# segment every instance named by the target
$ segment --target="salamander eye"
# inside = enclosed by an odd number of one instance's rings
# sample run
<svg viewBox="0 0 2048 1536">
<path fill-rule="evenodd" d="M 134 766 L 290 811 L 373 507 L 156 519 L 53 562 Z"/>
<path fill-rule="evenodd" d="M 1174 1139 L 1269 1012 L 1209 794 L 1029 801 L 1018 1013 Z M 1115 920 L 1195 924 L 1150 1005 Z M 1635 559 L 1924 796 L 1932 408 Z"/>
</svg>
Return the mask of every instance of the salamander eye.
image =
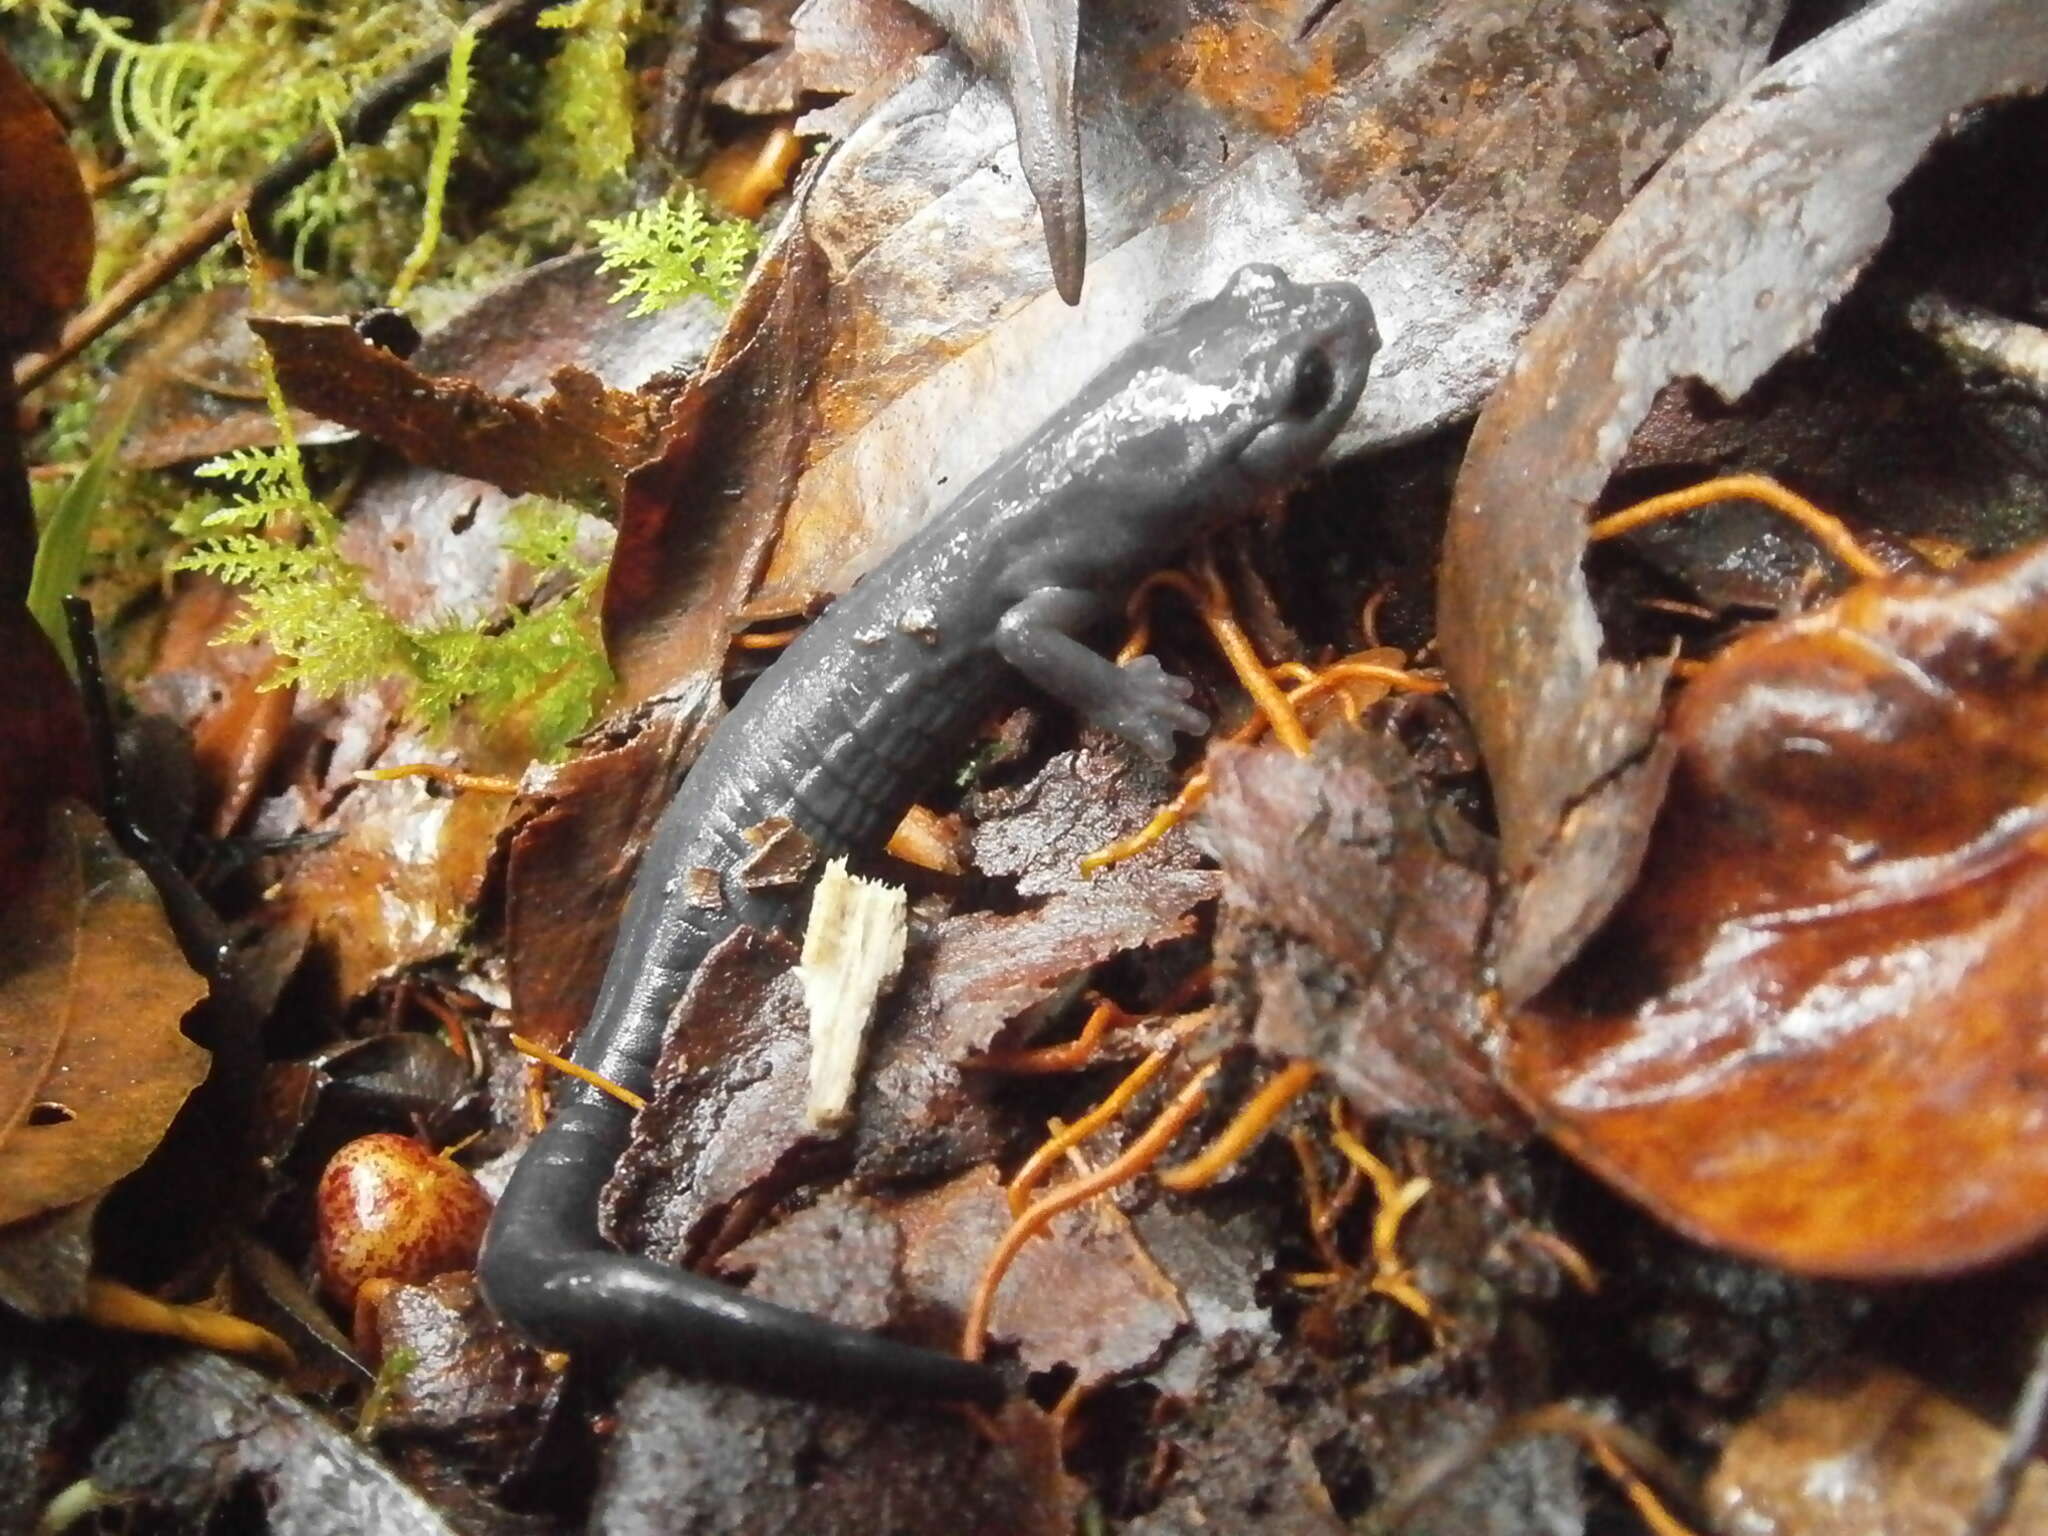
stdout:
<svg viewBox="0 0 2048 1536">
<path fill-rule="evenodd" d="M 1329 404 L 1334 395 L 1335 383 L 1334 371 L 1326 354 L 1320 350 L 1311 350 L 1305 353 L 1295 369 L 1291 390 L 1285 409 L 1286 416 L 1300 420 L 1310 420 L 1319 415 Z"/>
</svg>

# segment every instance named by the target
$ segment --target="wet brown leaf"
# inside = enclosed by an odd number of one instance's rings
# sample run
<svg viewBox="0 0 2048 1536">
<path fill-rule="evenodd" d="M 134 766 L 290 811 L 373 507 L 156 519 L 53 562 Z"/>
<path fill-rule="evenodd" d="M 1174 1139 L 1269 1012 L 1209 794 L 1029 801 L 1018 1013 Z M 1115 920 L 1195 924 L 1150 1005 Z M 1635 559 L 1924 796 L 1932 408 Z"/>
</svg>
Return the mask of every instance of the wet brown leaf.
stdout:
<svg viewBox="0 0 2048 1536">
<path fill-rule="evenodd" d="M 47 342 L 64 316 L 84 299 L 94 251 L 93 209 L 60 121 L 4 52 L 0 52 L 0 207 L 7 210 L 9 237 L 0 249 L 0 352 L 12 354 Z"/>
<path fill-rule="evenodd" d="M 208 1054 L 181 1034 L 180 1022 L 207 990 L 185 962 L 148 879 L 118 852 L 105 828 L 82 806 L 60 807 L 37 883 L 8 913 L 0 989 L 0 1225 L 48 1212 L 97 1194 L 144 1161 L 207 1070 Z"/>
<path fill-rule="evenodd" d="M 0 752 L 0 901 L 9 901 L 26 890 L 48 834 L 50 809 L 63 799 L 97 802 L 98 790 L 80 697 L 65 665 L 41 627 L 19 602 L 0 602 L 0 651 L 8 660 L 0 670 L 0 720 L 7 721 L 7 748 Z"/>
<path fill-rule="evenodd" d="M 628 477 L 620 513 L 619 534 L 604 600 L 604 631 L 623 702 L 629 706 L 700 683 L 723 663 L 734 614 L 751 593 L 783 509 L 804 443 L 811 437 L 812 391 L 819 340 L 813 318 L 826 282 L 826 263 L 794 210 L 761 256 L 711 356 L 675 404 L 663 453 Z M 798 187 L 795 203 L 800 210 L 817 173 L 813 170 Z"/>
<path fill-rule="evenodd" d="M 1442 1112 L 1512 1135 L 1521 1120 L 1496 1084 L 1483 1053 L 1479 948 L 1490 888 L 1486 871 L 1490 849 L 1449 815 L 1433 815 L 1405 750 L 1384 734 L 1333 728 L 1320 736 L 1313 758 L 1299 759 L 1278 746 L 1216 748 L 1211 755 L 1212 791 L 1201 812 L 1202 837 L 1224 868 L 1225 897 L 1217 944 L 1220 985 L 1246 1001 L 1258 1045 L 1272 1053 L 1318 1061 L 1367 1114 Z"/>
<path fill-rule="evenodd" d="M 100 1493 L 140 1509 L 167 1511 L 181 1528 L 198 1529 L 238 1491 L 246 1489 L 258 1498 L 269 1530 L 291 1536 L 452 1536 L 452 1527 L 393 1471 L 314 1406 L 274 1386 L 249 1369 L 209 1352 L 180 1352 L 140 1374 L 130 1386 L 124 1414 L 94 1455 L 89 1475 Z"/>
<path fill-rule="evenodd" d="M 962 1415 L 940 1408 L 906 1407 L 887 1412 L 791 1402 L 732 1387 L 650 1372 L 626 1390 L 619 1407 L 621 1423 L 593 1513 L 591 1528 L 615 1536 L 867 1536 L 882 1527 L 896 1536 L 1070 1536 L 1078 1519 L 1084 1489 L 1061 1468 L 1058 1423 L 1028 1402 L 1014 1399 L 996 1416 L 996 1438 L 988 1439 Z"/>
<path fill-rule="evenodd" d="M 789 474 L 787 527 L 766 576 L 763 596 L 791 604 L 844 585 L 936 512 L 1013 441 L 1021 424 L 1043 420 L 1121 349 L 1249 260 L 1278 261 L 1299 281 L 1356 280 L 1374 300 L 1387 341 L 1362 408 L 1333 451 L 1341 454 L 1412 437 L 1469 412 L 1504 371 L 1519 335 L 1658 155 L 1668 153 L 1754 63 L 1772 33 L 1776 6 L 1703 3 L 1659 26 L 1635 7 L 1590 0 L 1504 6 L 1496 0 L 1459 0 L 1416 22 L 1410 7 L 1340 6 L 1303 39 L 1299 16 L 1252 4 L 1111 8 L 1089 32 L 1078 99 L 1092 257 L 1078 309 L 1050 293 L 1038 208 L 1015 174 L 1016 141 L 1001 93 L 945 54 L 933 56 L 824 163 L 800 216 L 836 279 L 804 321 L 817 352 L 816 425 Z"/>
<path fill-rule="evenodd" d="M 278 434 L 264 397 L 256 337 L 248 325 L 249 289 L 238 284 L 216 286 L 171 302 L 160 320 L 148 325 L 120 361 L 123 389 L 140 391 L 134 417 L 121 447 L 122 464 L 146 469 L 198 462 L 246 448 L 276 444 Z M 267 313 L 296 315 L 329 312 L 342 301 L 334 286 L 281 272 L 266 282 Z M 351 435 L 345 429 L 299 410 L 291 415 L 301 447 L 343 441 Z"/>
<path fill-rule="evenodd" d="M 1069 1365 L 1084 1386 L 1150 1363 L 1190 1317 L 1177 1291 L 1146 1251 L 1127 1218 L 1108 1201 L 1097 1201 L 1058 1218 L 1020 1251 L 997 1294 L 989 1321 L 991 1339 L 1013 1346 L 1033 1372 Z M 908 1286 L 923 1305 L 950 1319 L 963 1319 L 989 1256 L 1012 1223 L 1009 1207 L 992 1168 L 983 1167 L 901 1206 L 896 1213 L 905 1233 L 904 1267 Z"/>
<path fill-rule="evenodd" d="M 709 685 L 698 693 L 695 711 L 680 703 L 657 713 L 623 745 L 605 744 L 560 765 L 529 773 L 510 837 L 506 883 L 506 944 L 513 1015 L 521 1032 L 551 1049 L 564 1049 L 593 1007 L 644 840 L 707 733 L 701 716 L 714 702 Z"/>
<path fill-rule="evenodd" d="M 1580 568 L 1587 514 L 1658 391 L 1671 379 L 1694 374 L 1731 400 L 1814 330 L 1886 233 L 1887 195 L 1966 107 L 2048 81 L 2042 44 L 2048 17 L 2025 0 L 1952 0 L 1923 6 L 1895 2 L 1873 6 L 1770 67 L 1674 156 L 1616 221 L 1543 317 L 1479 421 L 1454 496 L 1438 615 L 1446 665 L 1478 731 L 1499 813 L 1508 901 L 1494 937 L 1500 985 L 1511 1003 L 1539 990 L 1611 910 L 1637 866 L 1670 761 L 1656 737 L 1667 665 L 1602 663 L 1598 625 Z"/>
<path fill-rule="evenodd" d="M 248 322 L 270 350 L 286 398 L 295 406 L 366 434 L 417 465 L 488 483 L 509 495 L 538 494 L 571 500 L 597 492 L 616 505 L 628 470 L 651 455 L 661 432 L 668 396 L 611 389 L 586 370 L 566 365 L 553 375 L 551 392 L 536 404 L 493 392 L 464 377 L 431 375 L 364 338 L 347 319 L 258 317 Z"/>
<path fill-rule="evenodd" d="M 2041 821 L 2048 812 L 2048 699 L 2040 660 L 2048 648 L 2048 545 L 1951 578 L 1905 577 L 1864 585 L 1826 609 L 1760 630 L 1734 643 L 1680 696 L 1670 731 L 1678 763 L 1637 887 L 1578 967 L 1513 1023 L 1509 1064 L 1521 1091 L 1562 1145 L 1690 1234 L 1800 1270 L 1870 1276 L 1944 1272 L 2007 1254 L 2048 1232 L 2048 1103 L 2040 932 L 2048 899 Z"/>
<path fill-rule="evenodd" d="M 804 1116 L 810 1026 L 795 968 L 799 952 L 787 939 L 742 927 L 718 944 L 700 965 L 675 1009 L 646 1109 L 635 1117 L 632 1141 L 617 1163 L 604 1195 L 605 1227 L 623 1246 L 676 1262 L 704 1241 L 710 1223 L 744 1194 L 759 1187 L 778 1192 L 796 1180 L 801 1151 L 817 1143 Z"/>
<path fill-rule="evenodd" d="M 1886 1367 L 1851 1360 L 1823 1372 L 1735 1430 L 1706 1489 L 1706 1501 L 1719 1526 L 1729 1530 L 1767 1530 L 1779 1536 L 1961 1536 L 2004 1446 L 2001 1432 L 1916 1379 Z M 2004 1530 L 2015 1534 L 2048 1528 L 2048 1472 L 2035 1463 L 2025 1474 Z"/>
<path fill-rule="evenodd" d="M 556 1406 L 564 1374 L 537 1349 L 514 1335 L 483 1303 L 472 1274 L 454 1272 L 420 1285 L 396 1285 L 382 1296 L 376 1307 L 377 1334 L 385 1359 L 409 1350 L 414 1364 L 396 1377 L 387 1406 L 377 1422 L 380 1433 L 431 1438 L 450 1446 L 488 1471 L 499 1472 L 518 1459 L 546 1429 Z"/>
</svg>

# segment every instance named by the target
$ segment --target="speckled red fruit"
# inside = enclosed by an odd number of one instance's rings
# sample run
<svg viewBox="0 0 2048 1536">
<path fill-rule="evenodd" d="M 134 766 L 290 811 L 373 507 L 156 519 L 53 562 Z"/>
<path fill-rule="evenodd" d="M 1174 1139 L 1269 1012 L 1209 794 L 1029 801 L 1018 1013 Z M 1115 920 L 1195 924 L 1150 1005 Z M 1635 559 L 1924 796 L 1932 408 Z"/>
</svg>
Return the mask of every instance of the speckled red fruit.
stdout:
<svg viewBox="0 0 2048 1536">
<path fill-rule="evenodd" d="M 410 1137 L 375 1133 L 349 1143 L 336 1152 L 321 1175 L 316 1192 L 316 1228 L 321 1278 L 329 1296 L 343 1308 L 352 1307 L 359 1287 L 367 1280 L 382 1278 L 411 1283 L 474 1265 L 491 1209 L 491 1201 L 471 1174 Z"/>
</svg>

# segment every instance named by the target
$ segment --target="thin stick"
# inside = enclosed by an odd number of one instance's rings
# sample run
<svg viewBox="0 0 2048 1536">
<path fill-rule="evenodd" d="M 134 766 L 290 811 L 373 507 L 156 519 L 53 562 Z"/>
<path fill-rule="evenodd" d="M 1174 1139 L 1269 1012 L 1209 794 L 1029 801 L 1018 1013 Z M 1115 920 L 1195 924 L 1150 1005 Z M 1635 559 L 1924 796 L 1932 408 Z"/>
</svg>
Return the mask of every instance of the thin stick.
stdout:
<svg viewBox="0 0 2048 1536">
<path fill-rule="evenodd" d="M 94 1276 L 86 1279 L 82 1319 L 101 1327 L 171 1337 L 218 1351 L 250 1356 L 283 1373 L 296 1368 L 296 1358 L 283 1340 L 268 1330 L 231 1315 L 199 1307 L 169 1304 L 111 1279 Z"/>
<path fill-rule="evenodd" d="M 352 776 L 359 782 L 386 782 L 414 778 L 424 778 L 454 789 L 507 796 L 518 794 L 519 780 L 502 776 L 474 774 L 437 763 L 421 762 L 358 770 Z"/>
<path fill-rule="evenodd" d="M 164 245 L 145 253 L 93 303 L 71 319 L 52 351 L 23 358 L 15 372 L 16 388 L 24 393 L 38 385 L 228 235 L 237 215 L 262 210 L 333 160 L 341 148 L 379 140 L 406 107 L 444 76 L 452 42 L 428 50 L 364 91 L 341 120 L 339 139 L 324 126 L 313 131 L 269 169 L 213 204 Z M 495 0 L 469 24 L 479 40 L 538 12 L 550 0 Z"/>
</svg>

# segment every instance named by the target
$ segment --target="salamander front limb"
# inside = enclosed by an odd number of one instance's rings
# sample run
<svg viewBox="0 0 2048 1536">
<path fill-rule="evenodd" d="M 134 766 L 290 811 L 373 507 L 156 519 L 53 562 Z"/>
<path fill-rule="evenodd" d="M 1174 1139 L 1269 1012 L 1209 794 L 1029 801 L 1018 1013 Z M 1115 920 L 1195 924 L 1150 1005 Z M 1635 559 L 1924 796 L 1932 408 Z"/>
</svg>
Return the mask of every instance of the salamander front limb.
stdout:
<svg viewBox="0 0 2048 1536">
<path fill-rule="evenodd" d="M 1141 656 L 1127 666 L 1118 666 L 1079 640 L 1076 633 L 1099 625 L 1108 606 L 1100 595 L 1086 590 L 1054 587 L 1038 590 L 1011 607 L 998 622 L 994 641 L 1001 656 L 1037 687 L 1068 706 L 1089 723 L 1114 732 L 1160 762 L 1173 756 L 1175 730 L 1198 735 L 1208 730 L 1208 717 L 1187 703 L 1193 687 L 1187 680 L 1166 672 L 1152 655 Z"/>
</svg>

